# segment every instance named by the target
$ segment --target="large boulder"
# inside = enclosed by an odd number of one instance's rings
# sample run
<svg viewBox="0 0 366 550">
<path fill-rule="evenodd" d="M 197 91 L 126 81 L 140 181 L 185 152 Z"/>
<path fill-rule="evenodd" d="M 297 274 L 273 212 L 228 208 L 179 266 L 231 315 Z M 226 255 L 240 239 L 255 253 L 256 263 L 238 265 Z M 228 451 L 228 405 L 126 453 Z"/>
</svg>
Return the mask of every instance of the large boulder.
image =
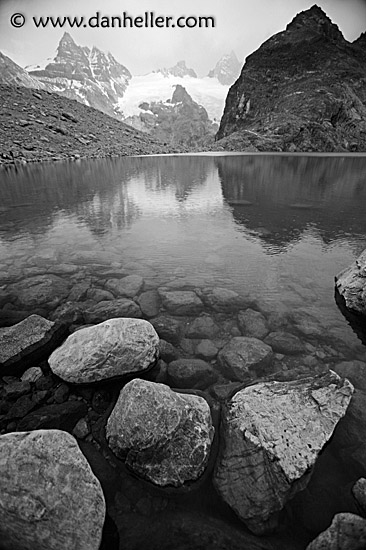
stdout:
<svg viewBox="0 0 366 550">
<path fill-rule="evenodd" d="M 101 486 L 73 437 L 68 433 L 57 430 L 38 430 L 40 431 L 10 433 L 0 437 L 0 547 L 9 550 L 62 550 L 66 548 L 73 548 L 79 550 L 98 550 L 100 546 L 105 515 L 105 503 Z"/>
<path fill-rule="evenodd" d="M 331 525 L 327 530 L 322 533 L 307 546 L 306 550 L 364 550 L 366 547 L 366 519 L 351 513 L 340 513 L 335 515 Z"/>
<path fill-rule="evenodd" d="M 62 345 L 53 352 L 49 358 L 49 364 L 53 372 L 65 381 L 72 383 L 89 383 L 145 371 L 153 365 L 158 357 L 159 343 L 159 338 L 153 326 L 147 321 L 139 319 L 117 318 L 103 322 L 97 325 L 81 329 L 70 335 Z"/>
<path fill-rule="evenodd" d="M 229 379 L 234 381 L 246 381 L 252 373 L 260 374 L 262 370 L 271 363 L 273 356 L 272 348 L 257 338 L 247 337 L 233 337 L 220 351 L 218 355 L 218 362 L 223 374 Z"/>
<path fill-rule="evenodd" d="M 175 393 L 166 385 L 135 379 L 127 384 L 121 391 L 117 402 L 107 422 L 106 435 L 109 446 L 117 457 L 123 460 L 139 476 L 159 486 L 181 486 L 187 482 L 196 480 L 203 474 L 208 462 L 214 433 L 209 406 L 205 399 L 196 395 Z"/>
<path fill-rule="evenodd" d="M 13 326 L 0 329 L 0 375 L 15 373 L 21 365 L 26 365 L 33 359 L 40 359 L 46 353 L 50 351 L 50 347 L 54 342 L 58 335 L 63 332 L 62 328 L 53 322 L 35 314 L 30 316 Z"/>
<path fill-rule="evenodd" d="M 340 295 L 344 298 L 347 309 L 351 310 L 360 314 L 366 315 L 366 250 L 364 250 L 351 266 L 345 269 L 335 277 L 336 287 Z"/>
<path fill-rule="evenodd" d="M 214 476 L 214 483 L 221 496 L 254 533 L 262 534 L 276 527 L 277 513 L 296 492 L 304 488 L 309 481 L 311 470 L 320 452 L 331 436 L 339 420 L 345 414 L 354 389 L 348 380 L 343 380 L 331 370 L 324 375 L 286 382 L 265 382 L 247 387 L 236 393 L 224 408 L 222 416 L 222 433 L 223 445 Z"/>
</svg>

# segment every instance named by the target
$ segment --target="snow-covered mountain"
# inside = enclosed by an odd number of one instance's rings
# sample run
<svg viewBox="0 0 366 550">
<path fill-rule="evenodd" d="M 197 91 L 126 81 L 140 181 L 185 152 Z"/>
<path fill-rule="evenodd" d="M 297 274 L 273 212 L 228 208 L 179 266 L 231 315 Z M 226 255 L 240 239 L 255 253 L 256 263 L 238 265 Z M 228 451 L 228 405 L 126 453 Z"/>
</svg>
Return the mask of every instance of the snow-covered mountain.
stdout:
<svg viewBox="0 0 366 550">
<path fill-rule="evenodd" d="M 214 69 L 213 69 L 208 73 L 208 77 L 217 78 L 221 84 L 231 86 L 239 76 L 242 66 L 233 50 L 230 54 L 225 54 L 217 63 Z"/>
<path fill-rule="evenodd" d="M 105 53 L 94 46 L 92 49 L 77 45 L 70 35 L 66 31 L 59 43 L 55 57 L 51 60 L 47 60 L 45 65 L 26 67 L 30 76 L 45 84 L 54 91 L 69 98 L 78 100 L 80 102 L 91 106 L 117 118 L 123 118 L 118 106 L 119 101 L 122 97 L 128 85 L 131 75 L 127 68 L 115 60 L 111 53 Z"/>
<path fill-rule="evenodd" d="M 172 97 L 175 86 L 180 85 L 184 87 L 195 102 L 203 106 L 206 110 L 211 121 L 220 121 L 224 109 L 225 101 L 229 87 L 221 84 L 216 78 L 200 78 L 188 76 L 181 77 L 177 77 L 170 74 L 165 76 L 160 72 L 153 72 L 146 75 L 132 77 L 124 95 L 119 101 L 119 105 L 120 109 L 126 117 L 140 114 L 141 110 L 139 106 L 142 102 L 165 101 Z"/>
</svg>

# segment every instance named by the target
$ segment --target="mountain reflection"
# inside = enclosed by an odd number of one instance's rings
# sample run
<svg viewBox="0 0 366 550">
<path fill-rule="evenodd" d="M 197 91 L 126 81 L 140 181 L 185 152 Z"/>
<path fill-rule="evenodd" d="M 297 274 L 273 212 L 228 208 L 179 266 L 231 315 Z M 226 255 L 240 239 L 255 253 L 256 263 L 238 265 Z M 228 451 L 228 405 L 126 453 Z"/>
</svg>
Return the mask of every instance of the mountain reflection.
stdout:
<svg viewBox="0 0 366 550">
<path fill-rule="evenodd" d="M 298 241 L 304 232 L 309 230 L 316 231 L 326 245 L 348 234 L 366 234 L 366 219 L 364 215 L 364 205 L 366 201 L 366 158 L 358 157 L 278 156 L 243 156 L 241 157 L 216 157 L 215 161 L 225 201 L 229 206 L 236 223 L 252 235 L 258 237 L 262 243 L 271 253 L 285 249 L 288 244 Z"/>
</svg>

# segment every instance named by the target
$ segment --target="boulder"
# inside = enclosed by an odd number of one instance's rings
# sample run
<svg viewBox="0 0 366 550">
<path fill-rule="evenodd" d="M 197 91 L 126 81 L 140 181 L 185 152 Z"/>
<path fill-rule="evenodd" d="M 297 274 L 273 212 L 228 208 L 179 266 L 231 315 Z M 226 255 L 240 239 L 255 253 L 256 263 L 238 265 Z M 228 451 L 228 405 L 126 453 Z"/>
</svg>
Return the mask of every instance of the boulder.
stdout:
<svg viewBox="0 0 366 550">
<path fill-rule="evenodd" d="M 148 317 L 148 318 L 157 316 L 159 312 L 161 303 L 158 292 L 155 290 L 149 290 L 142 293 L 137 300 L 138 303 L 144 316 Z"/>
<path fill-rule="evenodd" d="M 336 288 L 345 301 L 345 306 L 350 310 L 358 313 L 362 315 L 366 315 L 366 251 L 365 249 L 352 265 L 345 269 L 335 277 L 336 284 Z"/>
<path fill-rule="evenodd" d="M 234 337 L 221 349 L 218 355 L 218 363 L 224 375 L 229 379 L 235 381 L 246 381 L 253 374 L 258 374 L 271 363 L 273 356 L 272 348 L 258 339 L 249 337 Z"/>
<path fill-rule="evenodd" d="M 62 327 L 36 314 L 30 316 L 13 326 L 0 329 L 0 375 L 16 372 L 33 360 L 41 358 L 48 353 L 52 344 L 60 334 L 64 332 L 65 327 Z"/>
<path fill-rule="evenodd" d="M 113 300 L 103 300 L 92 306 L 84 312 L 85 322 L 88 323 L 100 323 L 109 319 L 118 317 L 135 318 L 141 318 L 141 311 L 138 305 L 134 301 L 123 298 Z"/>
<path fill-rule="evenodd" d="M 191 388 L 204 389 L 217 381 L 218 375 L 210 364 L 203 360 L 199 359 L 179 359 L 171 362 L 168 366 L 167 375 L 168 373 L 168 382 L 170 386 L 178 388 L 184 388 L 188 389 Z"/>
<path fill-rule="evenodd" d="M 239 310 L 249 306 L 248 299 L 241 296 L 233 290 L 217 287 L 213 288 L 203 289 L 202 294 L 202 299 L 205 305 L 215 311 L 220 312 L 230 312 Z"/>
<path fill-rule="evenodd" d="M 159 335 L 159 337 L 174 345 L 179 344 L 182 336 L 182 326 L 181 322 L 173 317 L 166 315 L 160 315 L 150 321 Z"/>
<path fill-rule="evenodd" d="M 264 342 L 271 346 L 276 353 L 280 353 L 288 355 L 295 355 L 300 354 L 305 352 L 305 347 L 301 340 L 296 336 L 290 333 L 282 331 L 278 331 L 276 332 L 272 332 L 265 338 Z"/>
<path fill-rule="evenodd" d="M 25 308 L 35 308 L 44 307 L 53 308 L 60 304 L 60 302 L 66 298 L 70 290 L 69 285 L 63 278 L 50 274 L 46 274 L 27 278 L 16 283 L 9 285 L 6 289 L 17 297 L 17 301 Z"/>
<path fill-rule="evenodd" d="M 186 338 L 201 339 L 212 339 L 216 337 L 220 330 L 219 326 L 215 322 L 212 317 L 207 315 L 195 318 L 192 323 L 190 323 L 186 330 L 185 334 Z"/>
<path fill-rule="evenodd" d="M 158 291 L 164 307 L 171 313 L 180 316 L 190 316 L 199 314 L 203 309 L 203 304 L 201 300 L 194 291 L 171 291 L 160 288 Z"/>
<path fill-rule="evenodd" d="M 66 548 L 74 548 L 80 550 L 98 550 L 101 542 L 105 513 L 105 503 L 101 486 L 73 437 L 67 433 L 57 430 L 38 430 L 40 431 L 10 433 L 0 437 L 0 527 L 1 547 L 10 550 L 58 550 Z"/>
<path fill-rule="evenodd" d="M 351 513 L 340 513 L 335 515 L 331 525 L 327 530 L 322 533 L 307 546 L 306 550 L 364 550 L 366 547 L 366 519 Z"/>
<path fill-rule="evenodd" d="M 250 308 L 249 308 L 244 311 L 240 311 L 238 314 L 238 324 L 241 332 L 243 336 L 252 337 L 260 339 L 264 339 L 267 335 L 269 333 L 269 329 L 265 318 L 263 314 Z"/>
<path fill-rule="evenodd" d="M 311 472 L 319 453 L 331 436 L 338 422 L 345 414 L 354 389 L 348 380 L 343 380 L 333 372 L 330 371 L 324 375 L 286 382 L 265 382 L 247 387 L 237 392 L 225 406 L 222 415 L 222 450 L 215 470 L 214 481 L 217 490 L 223 499 L 255 534 L 262 534 L 271 530 L 277 525 L 277 514 L 294 494 L 305 487 L 309 480 Z"/>
<path fill-rule="evenodd" d="M 138 294 L 142 290 L 144 283 L 143 278 L 139 275 L 130 275 L 121 279 L 113 278 L 107 280 L 105 284 L 105 288 L 113 293 L 117 297 L 125 297 L 132 298 Z"/>
<path fill-rule="evenodd" d="M 208 462 L 214 433 L 209 406 L 205 399 L 196 395 L 175 393 L 166 385 L 135 379 L 127 384 L 121 391 L 117 402 L 107 422 L 106 435 L 109 446 L 118 458 L 123 459 L 128 467 L 137 475 L 159 486 L 181 486 L 187 482 L 196 480 L 203 474 Z"/>
<path fill-rule="evenodd" d="M 97 325 L 81 329 L 70 335 L 62 345 L 53 352 L 49 358 L 49 364 L 53 373 L 67 382 L 76 383 L 89 383 L 108 379 L 119 376 L 142 372 L 150 368 L 155 362 L 158 356 L 159 338 L 152 325 L 147 321 L 139 319 L 117 318 L 103 322 Z"/>
</svg>

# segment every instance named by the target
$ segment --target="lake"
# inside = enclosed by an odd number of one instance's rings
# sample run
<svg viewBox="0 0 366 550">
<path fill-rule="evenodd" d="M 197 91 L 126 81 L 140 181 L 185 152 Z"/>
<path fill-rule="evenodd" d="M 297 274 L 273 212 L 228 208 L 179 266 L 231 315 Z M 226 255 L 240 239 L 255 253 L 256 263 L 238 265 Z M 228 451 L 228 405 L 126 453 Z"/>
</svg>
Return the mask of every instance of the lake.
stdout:
<svg viewBox="0 0 366 550">
<path fill-rule="evenodd" d="M 131 276 L 139 277 L 138 288 L 127 293 L 127 298 L 141 305 L 141 294 L 159 289 L 192 290 L 203 296 L 217 288 L 237 293 L 249 307 L 262 314 L 271 331 L 278 330 L 297 335 L 304 347 L 300 356 L 277 352 L 277 368 L 287 371 L 304 364 L 309 369 L 317 363 L 329 365 L 344 361 L 365 360 L 365 347 L 337 306 L 334 294 L 334 276 L 350 264 L 366 246 L 366 160 L 364 156 L 202 154 L 119 158 L 21 166 L 0 170 L 0 326 L 5 326 L 35 312 L 54 319 L 65 312 L 65 301 L 78 310 L 78 315 L 69 317 L 75 325 L 103 320 L 89 314 L 98 303 L 112 302 L 116 295 L 109 281 Z M 241 335 L 237 322 L 237 307 L 209 311 L 224 333 L 204 355 L 196 340 L 185 337 L 175 344 L 187 357 L 200 357 L 215 365 L 216 354 L 227 337 Z M 238 522 L 219 505 L 207 487 L 205 495 L 176 506 L 180 511 L 195 508 L 208 517 L 216 517 L 238 527 Z M 170 307 L 169 315 L 183 323 L 190 323 L 189 314 L 183 316 Z M 333 512 L 343 506 L 331 494 L 329 508 Z M 342 478 L 340 465 L 335 476 L 346 485 L 350 477 Z M 306 501 L 295 504 L 306 516 Z M 306 526 L 308 533 L 317 531 L 313 524 L 318 518 Z M 154 321 L 158 310 L 144 316 Z M 296 542 L 292 548 L 302 548 L 304 543 Z M 214 388 L 209 394 L 217 398 Z"/>
</svg>

